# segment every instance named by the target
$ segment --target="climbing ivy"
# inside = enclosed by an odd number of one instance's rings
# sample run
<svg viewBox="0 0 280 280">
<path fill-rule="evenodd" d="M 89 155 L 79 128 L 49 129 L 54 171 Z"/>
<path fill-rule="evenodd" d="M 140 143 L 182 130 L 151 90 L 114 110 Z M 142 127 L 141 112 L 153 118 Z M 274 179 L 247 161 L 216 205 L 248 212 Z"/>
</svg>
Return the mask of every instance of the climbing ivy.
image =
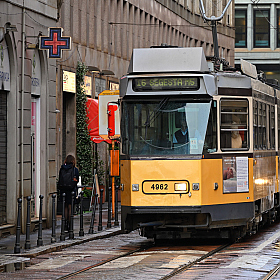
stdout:
<svg viewBox="0 0 280 280">
<path fill-rule="evenodd" d="M 82 179 L 82 185 L 92 185 L 93 156 L 93 146 L 90 137 L 88 129 L 87 120 L 87 110 L 86 103 L 87 99 L 82 86 L 84 85 L 84 77 L 87 71 L 87 68 L 85 64 L 81 62 L 78 62 L 76 72 L 76 137 L 77 145 L 76 149 L 77 155 L 77 167 L 78 165 L 80 175 Z"/>
</svg>

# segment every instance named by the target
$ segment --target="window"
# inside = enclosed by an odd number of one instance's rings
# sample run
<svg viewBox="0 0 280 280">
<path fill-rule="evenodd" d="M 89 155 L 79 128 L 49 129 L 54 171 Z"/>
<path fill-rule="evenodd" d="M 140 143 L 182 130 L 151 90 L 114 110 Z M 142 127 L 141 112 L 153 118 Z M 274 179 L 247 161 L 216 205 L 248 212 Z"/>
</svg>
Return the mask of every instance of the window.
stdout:
<svg viewBox="0 0 280 280">
<path fill-rule="evenodd" d="M 203 154 L 207 154 L 209 153 L 216 152 L 217 150 L 217 101 L 213 100 L 215 101 L 212 101 L 208 123 L 206 133 L 203 150 Z"/>
<path fill-rule="evenodd" d="M 277 47 L 280 47 L 280 9 L 278 9 L 277 12 Z"/>
<path fill-rule="evenodd" d="M 275 109 L 274 105 L 271 105 L 270 108 L 271 108 L 270 111 L 270 147 L 271 149 L 275 149 Z"/>
<path fill-rule="evenodd" d="M 253 107 L 254 105 L 253 110 L 253 133 L 254 149 L 258 149 L 258 101 L 254 100 Z"/>
<path fill-rule="evenodd" d="M 235 34 L 235 46 L 236 48 L 241 47 L 247 47 L 247 32 L 246 34 L 247 26 L 247 18 L 246 13 L 247 15 L 247 10 L 235 10 L 235 29 L 236 27 Z"/>
<path fill-rule="evenodd" d="M 221 150 L 233 150 L 244 149 L 248 150 L 249 145 L 248 140 L 249 139 L 248 132 L 248 100 L 239 100 L 221 99 L 221 122 L 220 126 Z"/>
<path fill-rule="evenodd" d="M 121 127 L 123 140 L 122 143 L 122 150 L 123 154 L 152 156 L 165 155 L 201 155 L 203 151 L 209 153 L 214 151 L 216 146 L 215 133 L 215 128 L 213 123 L 211 128 L 207 128 L 210 112 L 211 104 L 211 100 L 205 100 L 201 102 L 195 102 L 184 99 L 180 99 L 162 98 L 164 99 L 146 100 L 138 100 L 140 101 L 131 100 L 123 101 Z M 204 146 L 206 132 L 207 131 L 207 142 Z M 211 120 L 215 120 L 215 116 L 211 116 Z"/>
<path fill-rule="evenodd" d="M 265 47 L 269 47 L 269 43 L 270 35 L 269 37 L 270 32 L 270 28 L 269 21 L 270 15 L 269 10 L 255 10 L 254 13 L 254 47 L 261 48 Z"/>
<path fill-rule="evenodd" d="M 266 149 L 267 147 L 267 145 L 266 140 L 267 142 L 266 135 L 266 120 L 267 122 L 266 113 L 266 104 L 261 102 L 259 102 L 258 107 L 259 108 L 258 113 L 258 148 L 262 149 Z"/>
</svg>

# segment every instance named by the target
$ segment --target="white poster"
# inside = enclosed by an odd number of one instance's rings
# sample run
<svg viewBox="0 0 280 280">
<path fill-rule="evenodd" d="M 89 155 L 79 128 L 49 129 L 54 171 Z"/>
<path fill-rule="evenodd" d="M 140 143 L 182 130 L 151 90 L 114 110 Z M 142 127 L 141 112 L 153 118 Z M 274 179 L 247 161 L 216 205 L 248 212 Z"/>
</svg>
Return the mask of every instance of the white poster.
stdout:
<svg viewBox="0 0 280 280">
<path fill-rule="evenodd" d="M 63 91 L 68 92 L 76 93 L 76 74 L 72 72 L 67 71 L 63 71 Z"/>
<path fill-rule="evenodd" d="M 236 161 L 237 183 L 237 192 L 247 192 L 249 191 L 248 178 L 248 158 L 246 157 L 236 157 Z"/>
<path fill-rule="evenodd" d="M 223 192 L 226 193 L 247 192 L 249 191 L 248 176 L 248 157 L 223 157 Z"/>
</svg>

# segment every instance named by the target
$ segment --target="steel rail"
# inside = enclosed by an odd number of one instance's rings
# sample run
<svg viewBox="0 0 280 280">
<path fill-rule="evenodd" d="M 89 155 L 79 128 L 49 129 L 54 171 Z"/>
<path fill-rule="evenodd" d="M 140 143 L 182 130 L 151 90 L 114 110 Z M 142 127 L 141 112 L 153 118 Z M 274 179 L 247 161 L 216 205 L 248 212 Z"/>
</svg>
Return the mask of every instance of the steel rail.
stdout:
<svg viewBox="0 0 280 280">
<path fill-rule="evenodd" d="M 127 252 L 118 256 L 116 256 L 98 263 L 84 268 L 68 274 L 64 276 L 57 278 L 57 280 L 61 280 L 66 279 L 71 277 L 82 273 L 91 269 L 102 265 L 108 263 L 117 259 L 131 255 L 137 252 L 140 252 L 150 248 L 154 246 L 153 244 L 148 244 L 150 245 L 145 245 L 140 247 L 140 248 L 133 250 L 129 252 Z"/>
<path fill-rule="evenodd" d="M 165 276 L 159 279 L 162 280 L 166 280 L 171 278 L 185 271 L 197 263 L 198 263 L 203 260 L 219 252 L 233 244 L 234 243 L 227 243 L 229 244 L 222 245 L 215 249 L 209 252 L 201 257 L 190 263 L 182 266 L 179 268 L 174 269 L 172 272 Z"/>
<path fill-rule="evenodd" d="M 276 267 L 269 272 L 262 280 L 267 280 L 271 279 L 278 274 L 278 273 L 280 269 L 280 262 Z"/>
</svg>

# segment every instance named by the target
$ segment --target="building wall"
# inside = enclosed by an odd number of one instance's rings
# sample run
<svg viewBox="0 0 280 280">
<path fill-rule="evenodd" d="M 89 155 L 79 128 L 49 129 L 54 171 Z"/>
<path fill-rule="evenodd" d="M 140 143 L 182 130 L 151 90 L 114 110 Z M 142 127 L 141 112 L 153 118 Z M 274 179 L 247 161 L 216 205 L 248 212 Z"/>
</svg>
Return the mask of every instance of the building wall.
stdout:
<svg viewBox="0 0 280 280">
<path fill-rule="evenodd" d="M 47 219 L 47 223 L 51 222 L 50 192 L 56 191 L 56 113 L 56 61 L 49 60 L 45 51 L 40 51 L 36 49 L 25 49 L 29 44 L 37 44 L 39 32 L 43 35 L 48 35 L 48 27 L 56 26 L 57 10 L 57 1 L 37 0 L 14 1 L 0 1 L 1 16 L 0 21 L 0 27 L 4 32 L 4 38 L 0 45 L 6 44 L 8 51 L 10 70 L 10 89 L 7 93 L 7 159 L 6 189 L 7 193 L 6 214 L 6 223 L 11 225 L 11 232 L 15 227 L 17 216 L 17 198 L 23 198 L 22 226 L 24 232 L 26 215 L 26 196 L 33 195 L 34 199 L 32 214 L 34 220 L 39 216 L 38 194 L 44 195 L 43 210 L 43 217 Z M 36 134 L 40 140 L 40 148 L 36 153 L 36 167 L 33 163 L 34 159 L 31 152 L 32 144 L 31 136 L 32 124 L 32 102 L 35 98 L 38 102 L 38 115 L 35 119 L 38 123 Z M 35 60 L 36 55 L 38 59 L 36 71 L 40 71 L 41 78 L 38 85 L 38 92 L 34 90 Z M 24 78 L 22 79 L 22 49 L 24 45 Z M 37 184 L 38 192 L 31 194 L 32 183 Z M 8 21 L 17 30 L 8 31 Z M 34 167 L 37 168 L 36 178 L 33 177 L 32 171 Z M 26 44 L 22 45 L 22 36 L 24 32 Z M 23 18 L 26 18 L 23 26 Z M 22 80 L 24 85 L 22 89 Z"/>
<path fill-rule="evenodd" d="M 240 64 L 240 58 L 244 59 L 256 65 L 258 70 L 262 70 L 267 73 L 267 78 L 277 78 L 280 82 L 280 72 L 279 68 L 280 54 L 279 42 L 278 41 L 277 34 L 279 31 L 279 26 L 277 29 L 277 13 L 280 9 L 280 4 L 278 0 L 268 0 L 254 3 L 248 0 L 235 0 L 235 9 L 241 10 L 245 10 L 247 18 L 246 20 L 247 26 L 247 46 L 244 48 L 235 48 L 235 64 L 238 65 Z M 269 46 L 261 48 L 254 46 L 254 11 L 261 11 L 264 9 L 269 10 L 269 18 L 265 18 L 269 25 Z"/>
<path fill-rule="evenodd" d="M 133 48 L 148 47 L 163 43 L 180 46 L 201 46 L 204 48 L 206 55 L 213 55 L 212 33 L 210 27 L 204 22 L 197 9 L 188 9 L 187 3 L 192 1 L 186 1 L 186 6 L 181 5 L 176 1 L 172 0 L 166 1 L 135 0 L 123 1 L 125 0 L 81 1 L 65 0 L 62 6 L 59 23 L 64 29 L 64 34 L 72 37 L 73 42 L 72 57 L 69 53 L 64 52 L 62 65 L 70 67 L 74 70 L 77 60 L 82 60 L 88 65 L 93 65 L 103 69 L 109 69 L 114 72 L 116 77 L 120 77 L 126 73 L 131 54 Z M 233 28 L 230 28 L 232 22 L 231 18 L 229 24 L 218 24 L 220 53 L 223 52 L 223 57 L 229 60 L 233 65 L 234 33 Z M 232 14 L 232 3 L 229 10 L 230 19 Z M 226 16 L 223 21 L 226 21 Z M 200 1 L 193 1 L 195 3 Z"/>
<path fill-rule="evenodd" d="M 64 27 L 64 36 L 71 36 L 73 41 L 72 50 L 68 52 L 63 52 L 63 58 L 58 61 L 57 86 L 57 107 L 61 112 L 57 119 L 57 123 L 59 134 L 57 138 L 58 143 L 62 139 L 71 139 L 66 153 L 73 153 L 75 149 L 75 132 L 70 132 L 64 137 L 62 133 L 63 122 L 62 81 L 62 70 L 76 72 L 77 61 L 82 61 L 88 66 L 94 66 L 102 70 L 110 70 L 114 72 L 113 76 L 104 76 L 97 74 L 87 73 L 93 78 L 104 79 L 109 87 L 108 81 L 118 82 L 121 77 L 126 74 L 133 48 L 147 48 L 157 45 L 165 44 L 183 47 L 203 47 L 207 56 L 213 56 L 213 43 L 211 27 L 204 22 L 199 12 L 198 0 L 101 0 L 64 0 L 59 14 L 60 18 L 58 25 Z M 220 55 L 234 65 L 234 30 L 232 26 L 234 4 L 232 3 L 223 20 L 218 25 L 218 40 L 220 48 Z M 222 12 L 227 1 L 217 1 L 218 6 L 211 4 L 213 0 L 204 0 L 208 17 L 215 13 L 218 17 Z M 59 144 L 58 149 L 58 162 L 63 163 L 63 144 Z M 93 97 L 98 97 L 95 88 L 100 80 L 93 79 Z M 75 111 L 71 111 L 74 116 Z"/>
</svg>

